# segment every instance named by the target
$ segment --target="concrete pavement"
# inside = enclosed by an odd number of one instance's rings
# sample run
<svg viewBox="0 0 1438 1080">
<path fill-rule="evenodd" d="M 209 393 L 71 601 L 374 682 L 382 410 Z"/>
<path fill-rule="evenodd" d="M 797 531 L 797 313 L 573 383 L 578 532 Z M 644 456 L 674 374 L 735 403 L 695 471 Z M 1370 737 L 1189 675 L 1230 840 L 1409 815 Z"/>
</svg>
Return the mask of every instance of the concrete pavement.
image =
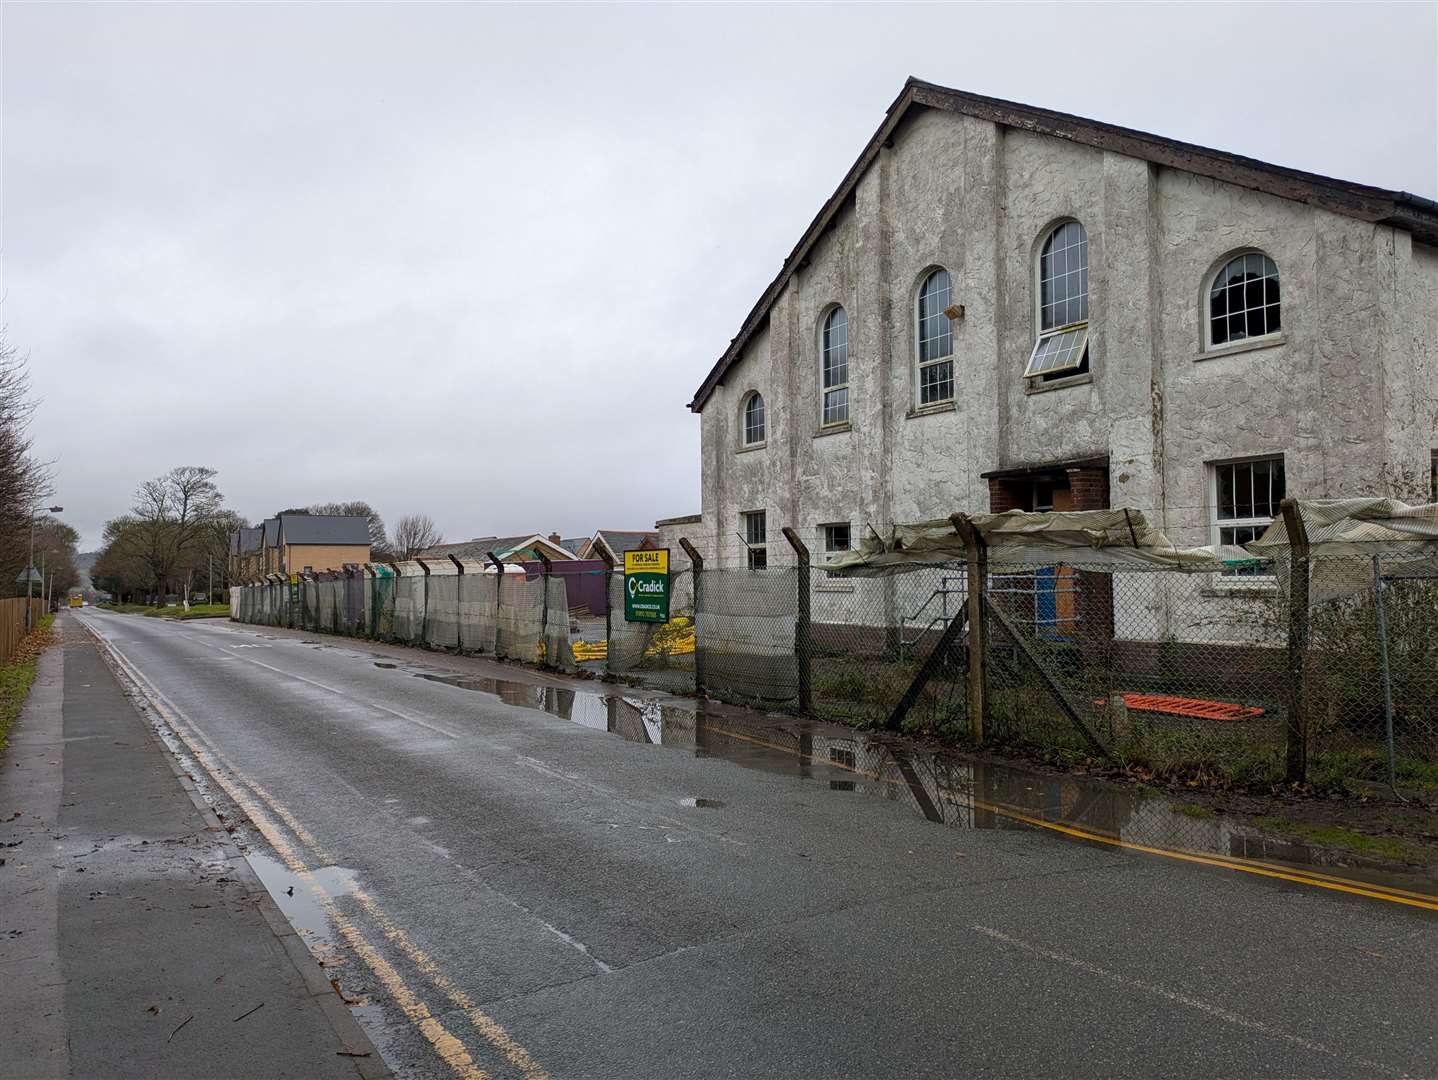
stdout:
<svg viewBox="0 0 1438 1080">
<path fill-rule="evenodd" d="M 854 798 L 846 772 L 817 763 L 747 768 L 709 755 L 701 728 L 685 751 L 614 738 L 562 683 L 473 660 L 442 665 L 538 684 L 540 696 L 571 694 L 564 719 L 495 683 L 493 694 L 444 681 L 424 654 L 221 623 L 170 624 L 134 617 L 87 613 L 149 699 L 154 719 L 210 770 L 221 807 L 254 823 L 243 838 L 270 863 L 275 883 L 317 896 L 322 944 L 341 955 L 344 991 L 361 999 L 364 1024 L 398 1074 L 421 1077 L 1074 1075 L 1321 1076 L 1438 1074 L 1431 1005 L 1437 991 L 1434 917 L 1429 912 L 1019 831 L 939 828 L 884 799 Z"/>
<path fill-rule="evenodd" d="M 348 1077 L 384 1075 L 383 1063 L 220 825 L 127 699 L 90 638 L 73 620 L 62 619 L 63 639 L 42 657 L 35 686 L 0 766 L 0 1026 L 0 1077 Z"/>
</svg>

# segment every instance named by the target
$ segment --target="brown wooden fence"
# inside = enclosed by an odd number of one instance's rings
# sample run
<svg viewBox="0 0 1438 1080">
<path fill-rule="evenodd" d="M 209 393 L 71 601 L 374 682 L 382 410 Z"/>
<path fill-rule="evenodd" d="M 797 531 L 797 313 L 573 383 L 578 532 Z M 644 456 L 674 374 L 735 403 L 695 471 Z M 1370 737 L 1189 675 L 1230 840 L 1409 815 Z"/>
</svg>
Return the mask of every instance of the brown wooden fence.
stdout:
<svg viewBox="0 0 1438 1080">
<path fill-rule="evenodd" d="M 25 637 L 27 632 L 25 612 L 27 601 L 23 596 L 18 598 L 0 599 L 0 663 L 7 662 L 15 652 Z M 28 601 L 33 607 L 32 621 L 37 623 L 44 612 L 43 602 L 38 598 Z"/>
</svg>

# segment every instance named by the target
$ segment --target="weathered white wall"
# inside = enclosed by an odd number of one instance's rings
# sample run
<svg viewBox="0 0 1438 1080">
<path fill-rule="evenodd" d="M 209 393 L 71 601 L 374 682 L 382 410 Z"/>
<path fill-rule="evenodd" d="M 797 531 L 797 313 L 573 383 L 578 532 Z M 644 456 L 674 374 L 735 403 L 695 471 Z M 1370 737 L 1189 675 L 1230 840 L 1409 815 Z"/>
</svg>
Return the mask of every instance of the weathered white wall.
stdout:
<svg viewBox="0 0 1438 1080">
<path fill-rule="evenodd" d="M 1112 503 L 1150 510 L 1180 544 L 1211 542 L 1207 462 L 1257 454 L 1284 454 L 1290 493 L 1319 498 L 1377 490 L 1398 469 L 1426 476 L 1430 450 L 1438 445 L 1438 252 L 1414 245 L 1404 232 L 1108 152 L 947 112 L 920 111 L 898 131 L 772 308 L 769 321 L 703 407 L 703 535 L 712 539 L 715 565 L 742 564 L 741 512 L 767 509 L 771 565 L 787 559 L 779 527 L 789 523 L 812 541 L 821 522 L 850 521 L 856 541 L 865 526 L 988 509 L 987 470 L 1108 454 Z M 1090 242 L 1091 378 L 1036 392 L 1021 376 L 1035 338 L 1036 249 L 1051 225 L 1070 216 L 1084 223 Z M 1281 275 L 1283 338 L 1276 342 L 1209 352 L 1203 348 L 1206 282 L 1230 252 L 1259 248 L 1276 261 Z M 955 403 L 917 409 L 914 302 L 920 279 L 934 265 L 948 268 L 966 317 L 955 325 Z M 820 432 L 819 329 L 825 313 L 838 302 L 849 314 L 851 421 L 846 431 Z M 762 449 L 740 450 L 740 401 L 753 388 L 765 396 L 768 431 Z"/>
</svg>

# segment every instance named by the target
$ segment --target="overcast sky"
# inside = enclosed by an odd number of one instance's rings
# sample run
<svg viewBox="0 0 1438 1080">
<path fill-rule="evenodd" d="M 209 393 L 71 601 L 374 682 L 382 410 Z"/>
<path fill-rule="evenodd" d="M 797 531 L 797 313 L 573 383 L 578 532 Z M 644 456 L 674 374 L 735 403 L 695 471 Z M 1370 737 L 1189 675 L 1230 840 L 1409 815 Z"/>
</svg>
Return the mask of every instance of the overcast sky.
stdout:
<svg viewBox="0 0 1438 1080">
<path fill-rule="evenodd" d="M 57 500 L 91 547 L 106 519 L 123 512 L 137 483 L 179 463 L 214 466 L 230 507 L 254 519 L 291 505 L 362 497 L 393 521 L 410 511 L 430 512 L 449 540 L 515 532 L 639 527 L 699 508 L 698 418 L 684 406 L 822 202 L 832 192 L 908 76 L 1127 125 L 1312 171 L 1433 196 L 1438 193 L 1438 21 L 1434 5 L 893 6 L 25 5 L 3 4 L 3 318 L 10 342 L 29 354 L 39 396 L 38 451 L 57 462 Z"/>
</svg>

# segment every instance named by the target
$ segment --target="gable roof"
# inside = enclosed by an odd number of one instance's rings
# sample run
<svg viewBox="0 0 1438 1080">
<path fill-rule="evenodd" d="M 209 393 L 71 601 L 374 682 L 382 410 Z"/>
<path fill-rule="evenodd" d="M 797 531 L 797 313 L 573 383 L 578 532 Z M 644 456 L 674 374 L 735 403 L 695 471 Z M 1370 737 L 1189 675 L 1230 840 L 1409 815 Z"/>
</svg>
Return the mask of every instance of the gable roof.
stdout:
<svg viewBox="0 0 1438 1080">
<path fill-rule="evenodd" d="M 346 516 L 283 514 L 279 519 L 282 542 L 286 544 L 322 544 L 371 546 L 368 522 L 364 516 Z"/>
<path fill-rule="evenodd" d="M 797 269 L 849 199 L 865 173 L 912 109 L 933 108 L 987 120 L 1000 125 L 1069 140 L 1317 207 L 1357 219 L 1404 229 L 1422 243 L 1438 244 L 1438 201 L 1413 194 L 1337 179 L 1272 164 L 1263 161 L 1073 115 L 944 87 L 911 77 L 886 112 L 886 117 L 784 262 L 780 270 L 743 321 L 738 332 L 696 392 L 688 408 L 698 413 L 755 333 L 766 324 L 769 311 Z"/>
<path fill-rule="evenodd" d="M 259 527 L 261 531 L 262 543 L 264 547 L 277 547 L 279 543 L 279 517 L 265 519 Z"/>
<path fill-rule="evenodd" d="M 659 535 L 656 531 L 644 530 L 612 530 L 602 529 L 597 531 L 587 544 L 587 549 L 591 554 L 598 545 L 602 544 L 616 560 L 621 560 L 624 552 L 643 549 L 647 543 L 649 548 L 657 547 Z M 586 549 L 581 549 L 581 558 Z"/>
<path fill-rule="evenodd" d="M 237 555 L 260 551 L 263 539 L 263 526 L 247 527 L 242 526 L 231 533 L 230 554 Z"/>
<path fill-rule="evenodd" d="M 436 545 L 421 552 L 421 556 L 427 558 L 442 558 L 452 555 L 459 558 L 487 559 L 490 551 L 503 561 L 515 554 L 533 550 L 537 546 L 543 547 L 551 561 L 567 561 L 576 558 L 574 553 L 537 534 L 503 537 L 484 537 L 464 542 Z"/>
</svg>

